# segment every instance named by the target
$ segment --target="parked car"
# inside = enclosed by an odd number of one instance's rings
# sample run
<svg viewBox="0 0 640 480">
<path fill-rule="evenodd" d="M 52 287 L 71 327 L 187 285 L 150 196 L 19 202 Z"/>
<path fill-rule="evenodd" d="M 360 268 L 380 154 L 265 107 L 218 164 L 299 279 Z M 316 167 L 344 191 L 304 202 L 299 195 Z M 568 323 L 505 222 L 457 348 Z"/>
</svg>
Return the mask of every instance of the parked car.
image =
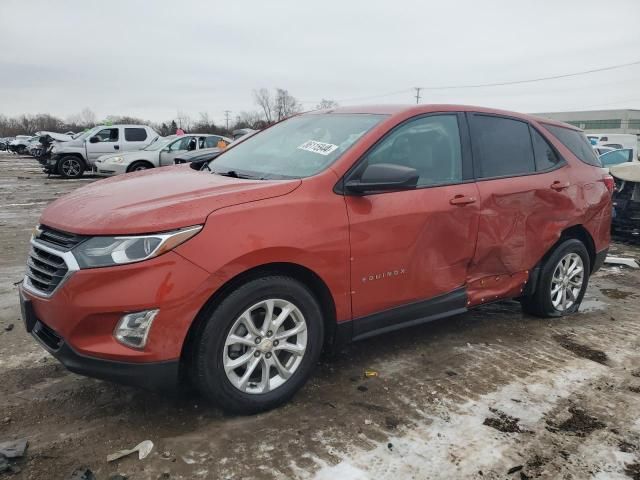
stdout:
<svg viewBox="0 0 640 480">
<path fill-rule="evenodd" d="M 188 163 L 192 165 L 192 168 L 197 169 L 201 168 L 204 164 L 209 162 L 221 154 L 225 150 L 218 148 L 208 148 L 200 150 L 182 153 L 174 158 L 174 164 L 179 165 Z"/>
<path fill-rule="evenodd" d="M 601 133 L 596 134 L 588 134 L 587 137 L 593 146 L 599 147 L 602 146 L 617 149 L 629 148 L 633 150 L 633 158 L 637 160 L 638 158 L 638 136 L 634 134 Z"/>
<path fill-rule="evenodd" d="M 212 160 L 221 154 L 225 149 L 217 148 L 207 148 L 195 151 L 182 153 L 174 158 L 174 163 L 177 165 L 186 163 L 190 163 L 192 168 L 199 169 Z M 228 146 L 234 145 L 248 138 L 258 131 L 252 131 L 246 133 L 243 135 L 230 142 Z"/>
<path fill-rule="evenodd" d="M 138 151 L 116 154 L 105 155 L 98 158 L 95 165 L 98 174 L 108 176 L 169 165 L 173 165 L 176 156 L 185 152 L 197 151 L 214 147 L 221 139 L 228 143 L 229 139 L 218 135 L 202 134 L 188 134 L 181 136 L 173 136 L 164 138 Z"/>
<path fill-rule="evenodd" d="M 41 135 L 37 134 L 36 135 L 30 138 L 27 142 L 25 149 L 25 153 L 27 153 L 32 156 L 35 156 L 36 153 L 42 149 L 42 145 L 40 142 Z"/>
<path fill-rule="evenodd" d="M 624 162 L 611 167 L 611 175 L 615 178 L 616 187 L 613 196 L 613 205 L 614 211 L 612 225 L 614 232 L 621 234 L 636 237 L 640 236 L 640 162 Z"/>
<path fill-rule="evenodd" d="M 8 145 L 9 150 L 20 155 L 22 155 L 26 152 L 27 144 L 32 137 L 33 136 L 27 135 L 17 135 Z"/>
<path fill-rule="evenodd" d="M 600 156 L 600 160 L 604 167 L 609 168 L 614 165 L 627 162 L 638 161 L 634 156 L 633 150 L 629 148 L 625 149 L 619 149 L 610 151 L 605 153 Z"/>
<path fill-rule="evenodd" d="M 8 149 L 9 143 L 14 139 L 10 137 L 6 137 L 4 138 L 0 138 L 0 151 L 7 151 Z"/>
<path fill-rule="evenodd" d="M 33 237 L 20 297 L 26 329 L 72 372 L 148 387 L 176 385 L 184 372 L 205 396 L 231 411 L 246 413 L 269 409 L 287 401 L 309 378 L 323 347 L 360 339 L 460 313 L 502 299 L 519 299 L 525 312 L 548 318 L 577 313 L 591 274 L 602 265 L 610 242 L 612 176 L 606 175 L 583 132 L 570 125 L 516 113 L 475 107 L 421 105 L 354 107 L 312 112 L 287 119 L 223 151 L 204 172 L 178 166 L 121 176 L 88 185 L 55 201 L 45 209 Z"/>
<path fill-rule="evenodd" d="M 240 128 L 242 129 L 237 129 L 232 132 L 233 140 L 236 140 L 249 134 L 252 134 L 257 132 L 258 131 L 253 129 L 247 128 Z"/>
<path fill-rule="evenodd" d="M 85 170 L 92 169 L 97 158 L 105 154 L 115 152 L 125 152 L 139 150 L 154 142 L 159 136 L 152 128 L 144 125 L 101 125 L 87 131 L 69 141 L 54 144 L 51 151 L 51 155 L 44 166 L 45 173 L 61 175 L 65 178 L 78 178 L 82 176 Z"/>
<path fill-rule="evenodd" d="M 593 146 L 594 151 L 595 151 L 598 156 L 601 156 L 606 153 L 616 150 L 616 149 L 612 147 L 598 146 Z"/>
</svg>

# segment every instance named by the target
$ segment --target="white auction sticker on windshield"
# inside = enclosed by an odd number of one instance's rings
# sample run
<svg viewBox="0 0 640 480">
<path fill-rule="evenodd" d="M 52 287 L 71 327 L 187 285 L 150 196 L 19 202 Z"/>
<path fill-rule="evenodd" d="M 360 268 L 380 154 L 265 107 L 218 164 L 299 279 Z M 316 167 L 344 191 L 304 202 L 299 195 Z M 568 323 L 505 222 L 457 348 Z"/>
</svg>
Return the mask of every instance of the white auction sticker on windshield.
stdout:
<svg viewBox="0 0 640 480">
<path fill-rule="evenodd" d="M 328 155 L 334 151 L 339 148 L 338 145 L 327 143 L 320 142 L 312 140 L 309 140 L 304 143 L 296 148 L 300 149 L 323 155 Z"/>
</svg>

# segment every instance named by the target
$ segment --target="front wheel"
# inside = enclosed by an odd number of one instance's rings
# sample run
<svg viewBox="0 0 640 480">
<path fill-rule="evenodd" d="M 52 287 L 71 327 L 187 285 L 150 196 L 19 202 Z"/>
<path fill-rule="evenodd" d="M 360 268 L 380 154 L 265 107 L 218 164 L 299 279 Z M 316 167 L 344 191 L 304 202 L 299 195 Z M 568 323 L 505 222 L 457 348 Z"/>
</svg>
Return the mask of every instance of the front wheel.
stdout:
<svg viewBox="0 0 640 480">
<path fill-rule="evenodd" d="M 141 171 L 153 168 L 153 166 L 147 162 L 143 161 L 136 161 L 131 164 L 127 169 L 127 173 L 137 171 Z"/>
<path fill-rule="evenodd" d="M 535 291 L 532 295 L 522 298 L 521 302 L 524 312 L 543 317 L 556 317 L 568 315 L 577 312 L 586 290 L 591 269 L 589 255 L 583 243 L 576 239 L 569 239 L 558 246 L 543 264 Z"/>
<path fill-rule="evenodd" d="M 273 275 L 249 281 L 223 299 L 208 317 L 196 340 L 191 368 L 193 377 L 198 388 L 203 395 L 219 404 L 227 411 L 248 414 L 271 409 L 289 400 L 307 381 L 320 355 L 324 335 L 322 314 L 316 298 L 303 284 L 292 278 L 278 275 Z"/>
<path fill-rule="evenodd" d="M 79 178 L 82 176 L 85 169 L 85 165 L 82 160 L 74 156 L 67 156 L 59 160 L 58 166 L 58 172 L 62 177 L 67 178 Z"/>
</svg>

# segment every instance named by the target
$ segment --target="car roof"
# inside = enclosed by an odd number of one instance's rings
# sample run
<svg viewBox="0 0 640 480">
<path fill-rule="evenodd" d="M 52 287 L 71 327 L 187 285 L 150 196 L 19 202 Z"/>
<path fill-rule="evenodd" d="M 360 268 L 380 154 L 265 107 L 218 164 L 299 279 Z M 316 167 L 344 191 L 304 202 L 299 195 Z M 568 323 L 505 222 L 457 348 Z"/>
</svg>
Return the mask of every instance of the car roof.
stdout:
<svg viewBox="0 0 640 480">
<path fill-rule="evenodd" d="M 555 120 L 516 112 L 498 109 L 468 105 L 444 104 L 424 104 L 418 105 L 396 104 L 382 104 L 380 105 L 359 105 L 355 106 L 339 107 L 331 109 L 308 112 L 310 114 L 334 113 L 343 114 L 382 114 L 394 116 L 404 116 L 417 115 L 425 113 L 459 111 L 477 112 L 501 115 L 517 118 L 524 120 L 553 125 L 580 131 L 576 126 Z"/>
</svg>

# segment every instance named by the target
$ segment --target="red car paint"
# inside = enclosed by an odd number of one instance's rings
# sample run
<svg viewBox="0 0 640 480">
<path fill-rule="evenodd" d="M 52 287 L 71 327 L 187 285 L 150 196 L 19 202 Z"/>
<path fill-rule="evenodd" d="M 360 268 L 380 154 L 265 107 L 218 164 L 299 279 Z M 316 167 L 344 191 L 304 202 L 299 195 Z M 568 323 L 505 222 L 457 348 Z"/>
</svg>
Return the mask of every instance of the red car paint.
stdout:
<svg viewBox="0 0 640 480">
<path fill-rule="evenodd" d="M 211 297 L 238 275 L 262 265 L 287 263 L 300 266 L 315 274 L 327 288 L 335 322 L 342 323 L 416 301 L 432 298 L 466 286 L 469 307 L 521 294 L 531 271 L 568 227 L 579 226 L 590 236 L 594 255 L 608 248 L 611 202 L 602 170 L 582 163 L 544 127 L 545 123 L 570 128 L 574 127 L 515 113 L 473 107 L 446 105 L 428 105 L 411 107 L 386 106 L 338 109 L 337 113 L 381 113 L 389 116 L 366 134 L 328 168 L 312 177 L 292 180 L 260 181 L 222 177 L 192 170 L 187 166 L 169 167 L 115 177 L 88 185 L 52 203 L 42 214 L 41 224 L 66 232 L 87 235 L 105 235 L 150 233 L 203 224 L 202 232 L 168 253 L 148 261 L 127 265 L 79 270 L 50 298 L 44 298 L 22 288 L 22 295 L 32 301 L 36 315 L 78 352 L 89 357 L 136 362 L 179 359 L 193 320 Z M 361 156 L 391 129 L 414 116 L 434 112 L 485 112 L 525 120 L 545 136 L 567 162 L 565 166 L 550 172 L 365 196 L 335 194 L 334 187 Z M 129 349 L 114 340 L 113 331 L 119 318 L 129 311 L 160 308 L 144 350 Z"/>
</svg>

